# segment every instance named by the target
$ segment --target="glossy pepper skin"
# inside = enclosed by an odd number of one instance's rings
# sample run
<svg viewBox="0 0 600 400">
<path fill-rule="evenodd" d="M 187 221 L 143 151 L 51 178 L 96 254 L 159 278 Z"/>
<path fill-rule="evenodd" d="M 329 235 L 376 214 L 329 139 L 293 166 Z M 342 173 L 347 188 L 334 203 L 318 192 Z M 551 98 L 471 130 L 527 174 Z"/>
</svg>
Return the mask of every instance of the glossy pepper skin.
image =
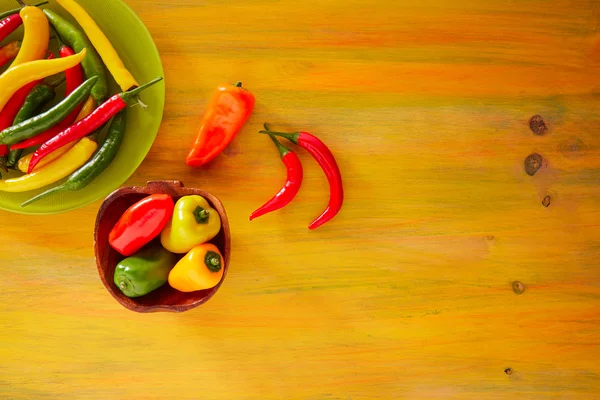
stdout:
<svg viewBox="0 0 600 400">
<path fill-rule="evenodd" d="M 64 18 L 49 9 L 45 9 L 44 12 L 54 29 L 63 41 L 77 53 L 85 48 L 87 51 L 86 57 L 82 60 L 81 65 L 87 78 L 97 75 L 98 79 L 92 90 L 91 94 L 97 105 L 105 101 L 108 91 L 108 85 L 106 73 L 104 66 L 100 57 L 90 42 L 86 35 Z"/>
<path fill-rule="evenodd" d="M 75 109 L 63 120 L 61 122 L 45 132 L 11 146 L 11 149 L 24 149 L 42 144 L 71 125 L 76 120 L 84 106 L 87 106 L 90 101 L 91 97 L 84 104 L 78 103 Z M 69 69 L 64 72 L 66 80 L 65 96 L 68 96 L 80 87 L 84 82 L 84 74 L 80 63 L 74 67 Z M 59 50 L 60 57 L 67 57 L 75 54 L 73 50 L 69 47 L 64 45 Z"/>
<path fill-rule="evenodd" d="M 259 133 L 279 136 L 283 137 L 307 150 L 315 159 L 324 171 L 329 182 L 330 188 L 330 199 L 326 210 L 308 226 L 310 230 L 314 230 L 331 220 L 338 214 L 342 207 L 344 199 L 344 191 L 341 173 L 338 165 L 334 156 L 328 147 L 317 137 L 307 132 L 286 133 L 274 132 L 266 130 Z"/>
<path fill-rule="evenodd" d="M 33 88 L 26 98 L 21 108 L 17 114 L 13 122 L 13 125 L 17 125 L 41 112 L 44 107 L 55 98 L 56 93 L 54 88 L 46 84 L 40 84 Z M 12 167 L 16 165 L 20 159 L 23 150 L 19 149 L 14 150 L 11 148 L 8 159 L 7 166 Z"/>
<path fill-rule="evenodd" d="M 212 288 L 219 284 L 224 274 L 224 270 L 225 260 L 216 246 L 212 244 L 206 243 L 195 247 L 181 259 L 169 273 L 168 281 L 170 286 L 179 291 L 184 292 L 190 292 Z"/>
<path fill-rule="evenodd" d="M 112 247 L 121 254 L 126 257 L 131 256 L 159 235 L 169 221 L 173 213 L 174 204 L 172 199 L 169 195 L 163 194 L 155 194 L 146 197 L 133 205 L 126 210 L 109 234 L 109 242 Z"/>
<path fill-rule="evenodd" d="M 44 132 L 60 123 L 87 98 L 94 84 L 97 80 L 97 77 L 92 77 L 82 84 L 59 103 L 45 112 L 4 130 L 0 134 L 0 144 L 12 145 L 33 137 Z"/>
<path fill-rule="evenodd" d="M 50 30 L 48 21 L 42 10 L 37 7 L 31 6 L 24 6 L 20 12 L 20 17 L 22 18 L 24 27 L 24 36 L 19 53 L 13 62 L 12 67 L 31 61 L 43 59 L 48 48 Z"/>
<path fill-rule="evenodd" d="M 77 142 L 71 142 L 54 151 L 38 163 L 36 169 L 41 168 L 59 158 L 71 149 Z M 90 97 L 86 102 L 80 112 L 75 121 L 76 122 L 88 116 L 95 108 L 95 103 L 94 99 Z M 33 153 L 30 153 L 19 160 L 18 169 L 24 173 L 28 173 L 30 163 Z M 11 149 L 16 149 L 23 148 L 20 145 L 28 141 L 25 141 L 11 147 Z"/>
<path fill-rule="evenodd" d="M 242 87 L 242 83 L 238 81 L 235 85 L 227 84 L 219 85 L 213 95 L 203 119 L 194 143 L 186 159 L 187 166 L 200 167 L 211 161 L 229 145 L 245 124 L 253 112 L 255 104 L 255 98 L 253 94 Z"/>
<path fill-rule="evenodd" d="M 85 56 L 86 51 L 85 49 L 73 56 L 58 59 L 44 60 L 38 60 L 24 63 L 16 66 L 12 66 L 0 76 L 0 85 L 3 89 L 0 93 L 0 112 L 2 111 L 11 97 L 22 87 L 30 83 L 64 71 L 80 63 Z"/>
<path fill-rule="evenodd" d="M 124 65 L 118 54 L 108 39 L 92 18 L 88 14 L 83 7 L 73 0 L 56 0 L 60 5 L 71 14 L 83 29 L 85 33 L 97 51 L 117 83 L 123 91 L 127 91 L 138 86 L 138 83 L 130 72 Z"/>
<path fill-rule="evenodd" d="M 67 152 L 63 157 L 36 171 L 31 174 L 21 176 L 17 178 L 0 181 L 0 191 L 11 192 L 24 192 L 39 189 L 54 183 L 68 176 L 87 162 L 93 154 L 97 147 L 97 143 L 87 138 L 85 138 Z"/>
<path fill-rule="evenodd" d="M 160 246 L 156 244 L 152 244 L 143 248 L 133 256 L 126 258 L 118 263 L 116 267 L 113 280 L 115 284 L 125 296 L 132 298 L 143 296 L 163 286 L 168 281 L 168 277 L 170 272 L 177 262 L 177 257 Z"/>
<path fill-rule="evenodd" d="M 93 132 L 101 127 L 119 112 L 127 106 L 127 101 L 135 97 L 142 91 L 164 79 L 159 77 L 133 90 L 115 95 L 98 107 L 88 116 L 61 132 L 53 138 L 43 144 L 36 150 L 31 159 L 28 172 L 31 172 L 40 161 L 59 148 L 73 141 L 81 138 Z"/>
<path fill-rule="evenodd" d="M 62 191 L 79 191 L 86 187 L 110 165 L 116 156 L 122 142 L 126 128 L 126 109 L 115 116 L 112 121 L 104 141 L 100 148 L 88 162 L 74 173 L 62 184 L 56 187 L 52 188 L 21 204 L 21 207 L 25 207 L 30 204 L 46 197 L 54 193 Z"/>
<path fill-rule="evenodd" d="M 209 241 L 215 237 L 219 232 L 221 228 L 221 219 L 219 213 L 209 205 L 206 199 L 197 195 L 183 196 L 177 201 L 172 217 L 161 234 L 161 242 L 164 248 L 174 253 L 182 254 L 188 252 L 196 246 Z"/>
<path fill-rule="evenodd" d="M 287 178 L 285 183 L 281 190 L 260 208 L 253 212 L 250 216 L 251 221 L 263 215 L 283 208 L 293 200 L 299 191 L 301 187 L 303 179 L 303 168 L 300 160 L 296 154 L 281 144 L 273 135 L 269 135 L 272 140 L 275 144 L 280 154 L 281 158 L 287 169 Z M 269 130 L 266 123 L 265 128 Z"/>
</svg>

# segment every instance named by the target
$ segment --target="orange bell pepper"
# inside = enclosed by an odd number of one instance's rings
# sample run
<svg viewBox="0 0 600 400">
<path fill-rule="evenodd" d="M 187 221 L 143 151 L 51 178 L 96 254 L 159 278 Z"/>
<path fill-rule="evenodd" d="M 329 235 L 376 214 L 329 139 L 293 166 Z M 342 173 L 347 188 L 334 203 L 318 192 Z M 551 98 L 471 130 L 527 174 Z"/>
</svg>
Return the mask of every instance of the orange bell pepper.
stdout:
<svg viewBox="0 0 600 400">
<path fill-rule="evenodd" d="M 190 292 L 212 288 L 219 284 L 224 274 L 224 259 L 217 247 L 209 242 L 198 246 L 194 248 L 176 264 L 174 268 L 170 271 L 168 279 L 170 286 L 179 291 L 184 292 Z"/>
<path fill-rule="evenodd" d="M 218 155 L 230 144 L 249 118 L 253 111 L 255 103 L 255 98 L 252 93 L 242 87 L 242 83 L 238 81 L 235 85 L 222 84 L 215 91 L 203 120 L 194 144 L 186 159 L 187 166 L 199 167 L 211 161 Z"/>
</svg>

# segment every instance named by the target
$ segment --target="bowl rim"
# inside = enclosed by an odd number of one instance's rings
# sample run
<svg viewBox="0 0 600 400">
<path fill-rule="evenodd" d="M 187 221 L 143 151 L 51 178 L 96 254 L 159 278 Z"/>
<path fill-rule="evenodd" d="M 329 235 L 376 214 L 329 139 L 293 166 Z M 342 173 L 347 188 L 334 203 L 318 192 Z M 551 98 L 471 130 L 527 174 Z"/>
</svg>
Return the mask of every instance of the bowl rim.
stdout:
<svg viewBox="0 0 600 400">
<path fill-rule="evenodd" d="M 201 189 L 187 187 L 180 181 L 161 180 L 147 181 L 146 186 L 128 186 L 117 189 L 105 198 L 97 214 L 94 229 L 94 255 L 98 274 L 105 288 L 120 305 L 132 311 L 140 313 L 163 312 L 184 312 L 200 306 L 212 298 L 220 288 L 226 278 L 229 267 L 231 250 L 231 243 L 230 232 L 227 214 L 222 202 L 214 195 Z M 144 194 L 148 195 L 162 193 L 177 197 L 188 195 L 199 195 L 205 198 L 219 213 L 222 223 L 221 229 L 224 233 L 225 242 L 222 254 L 224 259 L 223 276 L 217 285 L 213 287 L 207 295 L 189 305 L 157 305 L 147 306 L 123 301 L 112 280 L 109 282 L 100 261 L 100 247 L 98 243 L 98 233 L 104 214 L 114 202 L 124 195 L 131 194 Z M 170 193 L 165 193 L 165 188 L 171 188 Z"/>
<path fill-rule="evenodd" d="M 120 179 L 113 180 L 113 184 L 98 192 L 94 199 L 87 201 L 70 208 L 45 211 L 30 211 L 19 207 L 14 209 L 9 207 L 3 206 L 0 202 L 0 210 L 16 214 L 41 216 L 50 215 L 56 215 L 74 211 L 84 208 L 98 201 L 126 182 L 136 171 L 144 161 L 148 153 L 151 149 L 158 135 L 164 116 L 166 97 L 166 79 L 162 59 L 159 52 L 153 37 L 145 24 L 133 9 L 123 0 L 114 0 L 122 4 L 124 11 L 129 13 L 139 24 L 143 35 L 150 41 L 152 50 L 151 56 L 158 60 L 159 69 L 160 75 L 164 78 L 154 87 L 162 89 L 160 95 L 162 104 L 160 112 L 160 116 L 154 137 L 144 156 L 137 162 L 131 165 Z"/>
</svg>

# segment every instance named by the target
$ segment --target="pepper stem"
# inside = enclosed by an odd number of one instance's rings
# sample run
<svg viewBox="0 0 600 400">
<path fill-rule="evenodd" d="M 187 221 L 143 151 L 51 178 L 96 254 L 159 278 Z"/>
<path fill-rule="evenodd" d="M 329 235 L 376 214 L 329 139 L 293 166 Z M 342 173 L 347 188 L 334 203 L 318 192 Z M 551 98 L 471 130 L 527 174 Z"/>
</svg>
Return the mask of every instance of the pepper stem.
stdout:
<svg viewBox="0 0 600 400">
<path fill-rule="evenodd" d="M 30 5 L 26 4 L 23 0 L 17 0 L 17 1 L 22 8 L 28 7 Z"/>
<path fill-rule="evenodd" d="M 287 139 L 293 143 L 298 145 L 298 142 L 300 134 L 299 132 L 292 133 L 288 133 L 278 132 L 267 130 L 262 130 L 258 133 L 263 134 L 265 134 L 279 136 Z"/>
<path fill-rule="evenodd" d="M 120 94 L 120 97 L 125 101 L 129 100 L 135 97 L 141 92 L 150 87 L 163 80 L 163 77 L 161 76 L 143 85 L 136 88 Z"/>
<path fill-rule="evenodd" d="M 239 87 L 241 88 L 242 86 L 242 82 L 239 81 L 237 82 L 232 86 Z"/>
<path fill-rule="evenodd" d="M 207 224 L 209 219 L 210 212 L 207 210 L 199 206 L 197 206 L 197 207 L 193 212 L 193 214 L 198 224 Z"/>
<path fill-rule="evenodd" d="M 269 136 L 275 144 L 280 154 L 281 158 L 285 157 L 289 152 L 290 154 L 290 149 L 289 149 L 281 144 L 275 137 L 275 136 L 271 134 Z"/>
<path fill-rule="evenodd" d="M 208 251 L 205 256 L 205 259 L 204 259 L 206 267 L 212 272 L 218 272 L 220 271 L 222 267 L 221 256 L 217 253 L 212 251 Z"/>
</svg>

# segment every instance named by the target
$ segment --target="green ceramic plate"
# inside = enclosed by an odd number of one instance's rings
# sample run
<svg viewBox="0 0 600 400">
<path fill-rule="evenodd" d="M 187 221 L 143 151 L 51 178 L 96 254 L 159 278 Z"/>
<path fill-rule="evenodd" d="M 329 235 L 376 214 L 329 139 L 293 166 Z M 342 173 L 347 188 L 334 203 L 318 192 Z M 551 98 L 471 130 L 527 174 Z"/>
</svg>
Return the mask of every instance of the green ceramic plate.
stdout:
<svg viewBox="0 0 600 400">
<path fill-rule="evenodd" d="M 55 214 L 79 208 L 105 197 L 128 179 L 141 163 L 152 146 L 162 119 L 165 95 L 165 86 L 163 81 L 140 94 L 141 99 L 149 106 L 146 110 L 136 106 L 128 108 L 127 132 L 118 155 L 109 168 L 85 189 L 80 191 L 59 193 L 24 208 L 19 207 L 22 202 L 41 192 L 42 190 L 20 193 L 10 193 L 0 192 L 0 208 L 8 211 L 27 214 Z M 127 67 L 141 84 L 164 75 L 159 54 L 150 34 L 142 22 L 122 0 L 78 0 L 101 28 L 112 43 Z M 74 21 L 67 12 L 52 0 L 49 5 L 45 6 Z M 14 8 L 18 3 L 13 0 L 0 0 L 0 12 Z M 119 93 L 118 88 L 111 77 L 111 94 Z M 22 28 L 14 34 L 18 37 L 22 37 Z M 18 176 L 20 173 L 13 172 L 6 177 Z M 31 5 L 37 1 L 27 0 Z"/>
</svg>

